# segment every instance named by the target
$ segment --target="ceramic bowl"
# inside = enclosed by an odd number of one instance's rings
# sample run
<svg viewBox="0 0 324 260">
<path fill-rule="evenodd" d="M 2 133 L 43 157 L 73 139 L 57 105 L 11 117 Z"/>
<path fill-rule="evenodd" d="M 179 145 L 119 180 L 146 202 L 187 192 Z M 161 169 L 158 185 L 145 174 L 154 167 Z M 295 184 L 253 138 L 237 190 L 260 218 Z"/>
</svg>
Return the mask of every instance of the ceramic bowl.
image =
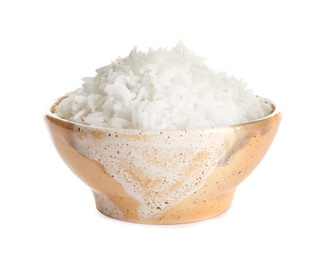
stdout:
<svg viewBox="0 0 324 260">
<path fill-rule="evenodd" d="M 271 102 L 273 109 L 271 114 L 261 119 L 237 125 L 207 129 L 175 130 L 163 130 L 115 129 L 96 127 L 74 123 L 60 118 L 53 114 L 54 109 L 60 99 L 52 102 L 44 113 L 44 118 L 55 147 L 62 158 L 72 171 L 86 184 L 90 187 L 93 193 L 97 209 L 105 215 L 120 220 L 139 223 L 162 224 L 173 224 L 199 221 L 217 216 L 227 210 L 231 205 L 236 187 L 249 175 L 262 159 L 273 141 L 280 123 L 281 115 L 275 105 Z"/>
</svg>

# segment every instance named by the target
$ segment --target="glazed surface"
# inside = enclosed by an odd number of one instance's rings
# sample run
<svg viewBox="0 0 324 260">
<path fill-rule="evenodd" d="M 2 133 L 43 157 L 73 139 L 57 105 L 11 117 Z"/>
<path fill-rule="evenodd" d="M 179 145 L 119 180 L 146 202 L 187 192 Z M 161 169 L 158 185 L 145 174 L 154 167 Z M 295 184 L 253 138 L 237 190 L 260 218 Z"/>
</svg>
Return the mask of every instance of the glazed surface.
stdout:
<svg viewBox="0 0 324 260">
<path fill-rule="evenodd" d="M 180 223 L 191 222 L 209 218 L 220 214 L 230 207 L 236 187 L 248 176 L 261 160 L 267 151 L 277 131 L 281 117 L 279 113 L 274 113 L 266 119 L 235 126 L 204 130 L 150 131 L 122 131 L 88 127 L 67 122 L 53 116 L 50 111 L 45 118 L 54 142 L 60 155 L 75 174 L 85 182 L 93 191 L 97 207 L 104 215 L 127 221 L 143 223 Z"/>
</svg>

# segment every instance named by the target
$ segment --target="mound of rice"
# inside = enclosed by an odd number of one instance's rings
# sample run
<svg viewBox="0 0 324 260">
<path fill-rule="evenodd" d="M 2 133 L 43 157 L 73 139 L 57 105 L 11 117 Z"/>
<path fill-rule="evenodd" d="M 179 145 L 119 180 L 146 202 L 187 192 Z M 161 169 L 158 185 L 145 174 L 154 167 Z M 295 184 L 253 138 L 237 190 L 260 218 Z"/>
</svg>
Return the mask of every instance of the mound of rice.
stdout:
<svg viewBox="0 0 324 260">
<path fill-rule="evenodd" d="M 265 99 L 255 96 L 252 91 L 246 88 L 246 84 L 240 80 L 228 76 L 223 72 L 217 73 L 206 66 L 203 58 L 197 56 L 180 42 L 171 50 L 160 48 L 156 50 L 150 49 L 146 52 L 137 51 L 136 47 L 131 51 L 128 57 L 116 59 L 109 65 L 99 68 L 95 77 L 82 78 L 84 82 L 81 88 L 67 94 L 65 98 L 56 106 L 55 114 L 60 117 L 71 121 L 89 125 L 100 126 L 110 128 L 150 129 L 160 130 L 165 129 L 178 129 L 209 128 L 242 123 L 263 117 L 271 113 L 271 106 Z"/>
</svg>

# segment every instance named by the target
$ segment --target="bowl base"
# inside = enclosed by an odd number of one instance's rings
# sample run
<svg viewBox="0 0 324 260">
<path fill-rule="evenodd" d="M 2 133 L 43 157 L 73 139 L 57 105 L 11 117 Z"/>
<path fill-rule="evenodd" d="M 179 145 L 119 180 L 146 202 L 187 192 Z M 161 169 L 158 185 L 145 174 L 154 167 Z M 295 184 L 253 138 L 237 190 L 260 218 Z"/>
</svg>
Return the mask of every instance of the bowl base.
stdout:
<svg viewBox="0 0 324 260">
<path fill-rule="evenodd" d="M 204 200 L 200 203 L 194 203 L 190 200 L 186 201 L 184 200 L 177 205 L 171 207 L 158 217 L 152 218 L 142 218 L 137 215 L 137 207 L 132 209 L 132 205 L 128 205 L 128 209 L 124 212 L 117 207 L 107 196 L 97 191 L 93 191 L 93 193 L 98 211 L 111 218 L 127 222 L 146 224 L 178 224 L 191 223 L 209 219 L 217 216 L 227 211 L 230 207 L 236 190 L 234 189 L 215 197 Z"/>
</svg>

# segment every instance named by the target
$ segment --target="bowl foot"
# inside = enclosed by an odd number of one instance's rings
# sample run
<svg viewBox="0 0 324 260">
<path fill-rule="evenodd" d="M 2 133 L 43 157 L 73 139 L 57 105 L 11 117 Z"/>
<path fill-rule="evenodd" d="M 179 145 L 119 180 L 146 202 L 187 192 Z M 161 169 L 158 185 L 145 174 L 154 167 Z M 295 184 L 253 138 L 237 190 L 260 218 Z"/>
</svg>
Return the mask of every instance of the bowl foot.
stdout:
<svg viewBox="0 0 324 260">
<path fill-rule="evenodd" d="M 97 191 L 93 191 L 97 209 L 103 214 L 109 217 L 123 221 L 136 223 L 149 224 L 179 224 L 197 222 L 215 217 L 227 211 L 230 207 L 235 193 L 235 189 L 232 190 L 214 197 L 203 200 L 197 203 L 188 198 L 175 205 L 167 210 L 162 214 L 158 216 L 150 218 L 142 218 L 138 216 L 136 205 L 129 205 L 126 200 L 123 205 L 117 205 L 107 196 Z"/>
</svg>

